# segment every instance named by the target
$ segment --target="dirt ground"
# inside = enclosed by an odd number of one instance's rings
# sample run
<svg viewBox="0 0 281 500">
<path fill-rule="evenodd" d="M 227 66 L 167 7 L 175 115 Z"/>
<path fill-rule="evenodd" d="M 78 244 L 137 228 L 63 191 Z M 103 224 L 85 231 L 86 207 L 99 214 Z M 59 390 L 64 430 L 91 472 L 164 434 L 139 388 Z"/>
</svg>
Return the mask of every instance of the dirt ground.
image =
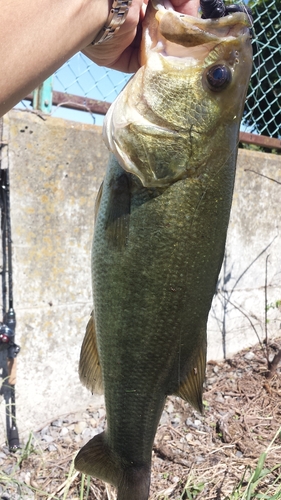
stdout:
<svg viewBox="0 0 281 500">
<path fill-rule="evenodd" d="M 219 363 L 210 361 L 207 366 L 206 383 L 204 395 L 204 415 L 200 415 L 178 397 L 169 397 L 158 428 L 154 446 L 150 496 L 151 500 L 168 499 L 224 500 L 230 497 L 240 499 L 243 495 L 231 496 L 240 483 L 241 492 L 254 470 L 262 453 L 267 452 L 263 470 L 266 474 L 251 496 L 242 498 L 270 498 L 281 499 L 281 492 L 274 496 L 275 483 L 281 483 L 281 431 L 281 392 L 281 363 L 277 364 L 273 378 L 267 378 L 267 366 L 264 346 L 258 345 L 253 348 L 240 352 L 231 359 Z M 51 423 L 49 429 L 35 433 L 21 453 L 11 454 L 5 448 L 2 454 L 4 458 L 0 475 L 0 499 L 31 499 L 114 500 L 116 496 L 112 488 L 95 479 L 82 476 L 73 469 L 73 458 L 82 444 L 88 440 L 91 426 L 99 431 L 105 426 L 105 409 L 96 410 L 89 408 L 86 414 L 75 416 Z M 269 354 L 271 360 L 281 347 L 281 338 L 270 343 Z M 59 428 L 50 445 L 46 439 L 56 424 Z M 268 451 L 267 449 L 277 432 L 277 436 Z M 81 419 L 88 422 L 81 427 Z M 265 493 L 272 490 L 271 496 Z"/>
</svg>

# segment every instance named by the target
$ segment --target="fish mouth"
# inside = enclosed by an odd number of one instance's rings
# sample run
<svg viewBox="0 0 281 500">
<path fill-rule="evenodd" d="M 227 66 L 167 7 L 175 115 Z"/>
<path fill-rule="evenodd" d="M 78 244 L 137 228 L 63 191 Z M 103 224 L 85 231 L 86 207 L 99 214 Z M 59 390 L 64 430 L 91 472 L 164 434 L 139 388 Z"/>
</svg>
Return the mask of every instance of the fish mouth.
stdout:
<svg viewBox="0 0 281 500">
<path fill-rule="evenodd" d="M 169 0 L 151 0 L 148 9 L 148 14 L 144 20 L 143 26 L 146 31 L 145 38 L 145 48 L 143 52 L 142 63 L 143 65 L 147 59 L 150 51 L 157 52 L 165 56 L 185 57 L 190 55 L 189 51 L 184 51 L 183 48 L 187 49 L 210 44 L 217 44 L 223 42 L 230 42 L 244 35 L 249 36 L 249 28 L 251 24 L 249 16 L 243 12 L 236 12 L 223 17 L 212 19 L 205 19 L 189 15 L 176 11 Z M 154 23 L 151 23 L 151 14 L 154 18 Z"/>
</svg>

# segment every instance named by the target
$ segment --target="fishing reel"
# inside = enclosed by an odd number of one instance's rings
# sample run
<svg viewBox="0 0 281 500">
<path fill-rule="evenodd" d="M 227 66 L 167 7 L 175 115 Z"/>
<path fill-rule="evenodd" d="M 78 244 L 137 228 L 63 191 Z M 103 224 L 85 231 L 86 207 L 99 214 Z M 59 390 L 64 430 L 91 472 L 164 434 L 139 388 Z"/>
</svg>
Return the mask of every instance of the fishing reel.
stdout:
<svg viewBox="0 0 281 500">
<path fill-rule="evenodd" d="M 20 351 L 20 347 L 14 343 L 15 330 L 16 324 L 16 320 L 14 311 L 10 309 L 5 315 L 4 322 L 0 323 L 0 351 L 4 351 L 5 349 L 9 349 L 7 354 L 8 358 L 15 358 Z"/>
</svg>

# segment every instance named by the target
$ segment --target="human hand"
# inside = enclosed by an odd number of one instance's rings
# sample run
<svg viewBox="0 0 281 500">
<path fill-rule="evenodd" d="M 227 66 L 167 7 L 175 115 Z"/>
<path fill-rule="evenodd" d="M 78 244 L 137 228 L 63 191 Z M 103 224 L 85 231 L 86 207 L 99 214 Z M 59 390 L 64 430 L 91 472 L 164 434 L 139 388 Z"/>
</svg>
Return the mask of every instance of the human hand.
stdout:
<svg viewBox="0 0 281 500">
<path fill-rule="evenodd" d="M 141 25 L 145 12 L 145 7 L 149 0 L 133 0 L 124 23 L 112 38 L 97 45 L 88 45 L 82 52 L 88 57 L 100 66 L 104 66 L 121 71 L 130 73 L 134 73 L 140 68 L 139 57 L 139 51 L 141 39 Z M 199 0 L 170 0 L 173 6 L 176 11 L 196 17 L 198 16 Z"/>
</svg>

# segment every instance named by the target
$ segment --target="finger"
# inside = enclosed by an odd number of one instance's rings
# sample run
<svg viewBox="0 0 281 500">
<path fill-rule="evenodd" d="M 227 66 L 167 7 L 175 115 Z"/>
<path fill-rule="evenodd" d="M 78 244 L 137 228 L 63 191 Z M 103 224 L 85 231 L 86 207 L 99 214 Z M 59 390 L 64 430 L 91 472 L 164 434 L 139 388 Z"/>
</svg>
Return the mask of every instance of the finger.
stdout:
<svg viewBox="0 0 281 500">
<path fill-rule="evenodd" d="M 199 0 L 171 0 L 171 2 L 176 11 L 189 15 L 196 17 L 198 17 L 198 12 L 200 4 L 199 5 Z"/>
</svg>

